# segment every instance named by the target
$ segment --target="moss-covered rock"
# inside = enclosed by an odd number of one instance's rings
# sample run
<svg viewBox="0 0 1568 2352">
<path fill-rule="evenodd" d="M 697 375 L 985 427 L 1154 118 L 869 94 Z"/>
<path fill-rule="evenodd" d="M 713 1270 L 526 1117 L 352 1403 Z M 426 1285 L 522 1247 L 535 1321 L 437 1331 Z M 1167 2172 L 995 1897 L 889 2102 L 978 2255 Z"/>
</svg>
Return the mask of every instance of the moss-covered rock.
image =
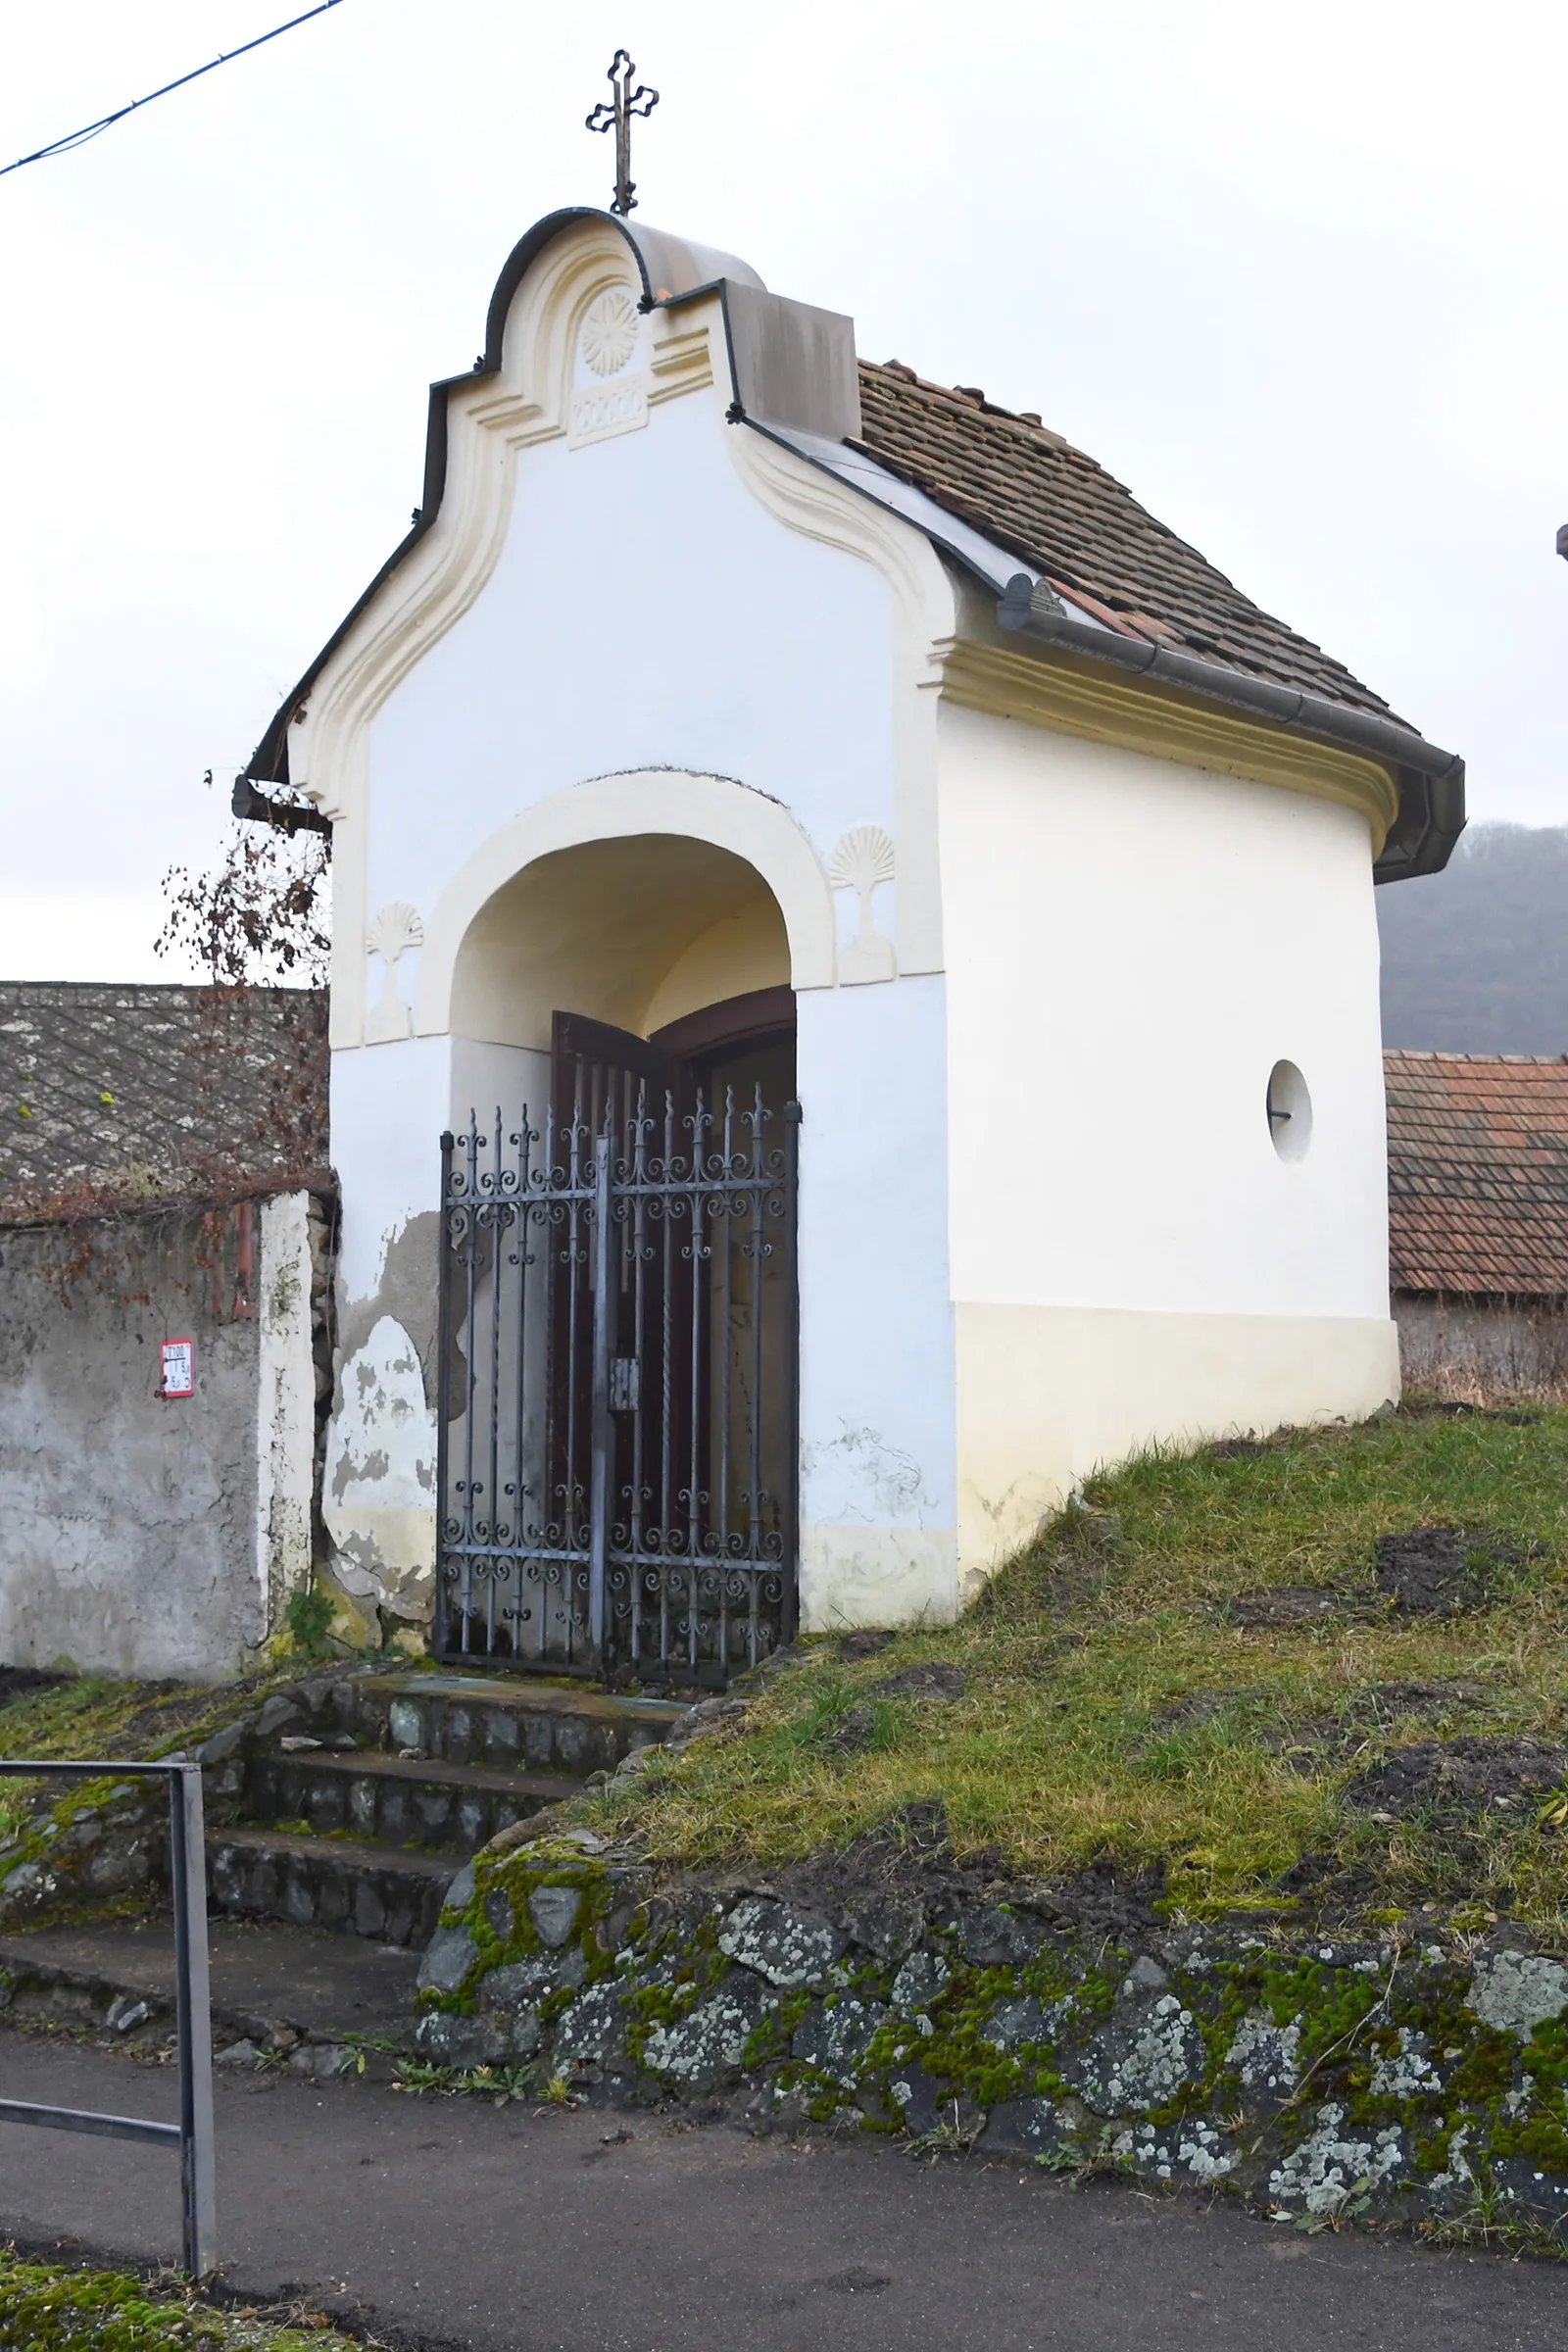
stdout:
<svg viewBox="0 0 1568 2352">
<path fill-rule="evenodd" d="M 714 1883 L 661 1884 L 635 1853 L 574 1830 L 483 1851 L 456 1885 L 422 1974 L 420 2048 L 449 2065 L 532 2061 L 540 2082 L 632 2102 L 738 2090 L 758 2124 L 814 2118 L 1005 2159 L 1233 2190 L 1308 2224 L 1345 2215 L 1454 2216 L 1474 2206 L 1553 2228 L 1568 2223 L 1568 1968 L 1551 1956 L 1487 1946 L 1466 1959 L 1436 1945 L 1308 1940 L 1248 1923 L 1167 1926 L 1152 1913 L 1112 1939 L 1075 1936 L 1039 1889 L 1003 1901 L 939 1901 L 890 1947 L 873 1906 L 788 1901 L 770 1889 Z"/>
</svg>

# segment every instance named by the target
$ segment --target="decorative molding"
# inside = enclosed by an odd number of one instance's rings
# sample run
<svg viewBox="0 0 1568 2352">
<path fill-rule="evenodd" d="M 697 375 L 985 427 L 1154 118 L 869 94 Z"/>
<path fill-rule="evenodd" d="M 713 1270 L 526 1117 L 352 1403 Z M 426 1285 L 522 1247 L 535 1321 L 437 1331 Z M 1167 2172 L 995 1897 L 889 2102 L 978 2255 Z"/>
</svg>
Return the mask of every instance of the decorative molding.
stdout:
<svg viewBox="0 0 1568 2352">
<path fill-rule="evenodd" d="M 1127 682 L 1069 657 L 1036 658 L 970 640 L 954 640 L 941 654 L 941 697 L 965 708 L 1129 750 L 1147 756 L 1302 793 L 1353 808 L 1366 817 L 1372 836 L 1372 856 L 1378 857 L 1397 812 L 1397 785 L 1390 771 L 1375 760 L 1208 707 L 1166 690 Z"/>
<path fill-rule="evenodd" d="M 435 523 L 391 575 L 323 666 L 290 734 L 290 772 L 297 785 L 336 821 L 331 1039 L 334 1048 L 353 1047 L 363 1039 L 366 996 L 368 738 L 373 718 L 418 661 L 470 609 L 496 569 L 510 528 L 516 456 L 531 445 L 569 436 L 579 339 L 586 315 L 608 294 L 628 291 L 626 243 L 615 225 L 589 218 L 552 241 L 518 286 L 507 320 L 499 374 L 453 386 L 447 396 L 448 458 L 445 492 Z M 657 397 L 665 399 L 706 379 L 707 334 L 698 339 L 689 310 Z"/>
<path fill-rule="evenodd" d="M 712 384 L 713 379 L 710 320 L 702 316 L 694 325 L 686 309 L 680 311 L 657 313 L 650 368 L 652 380 L 649 397 L 653 405 Z"/>
<path fill-rule="evenodd" d="M 602 378 L 617 374 L 626 367 L 636 350 L 641 329 L 637 301 L 628 285 L 610 287 L 589 304 L 583 318 L 579 341 L 583 362 L 592 374 Z"/>
<path fill-rule="evenodd" d="M 572 389 L 569 401 L 568 447 L 575 449 L 648 426 L 651 380 L 645 371 L 628 376 L 619 376 L 604 384 Z"/>
<path fill-rule="evenodd" d="M 550 795 L 512 817 L 467 858 L 443 891 L 430 919 L 420 962 L 415 1028 L 417 1035 L 448 1034 L 459 956 L 470 927 L 488 901 L 526 866 L 547 855 L 596 842 L 647 834 L 680 835 L 727 850 L 748 862 L 766 884 L 781 911 L 790 948 L 790 985 L 797 991 L 833 987 L 836 969 L 836 920 L 829 881 L 808 837 L 781 803 L 730 779 L 686 771 L 651 770 L 598 777 Z"/>
<path fill-rule="evenodd" d="M 405 903 L 395 902 L 382 906 L 367 928 L 367 952 L 380 957 L 383 967 L 382 993 L 368 1014 L 365 1032 L 366 1044 L 400 1041 L 413 1035 L 412 1011 L 398 992 L 397 967 L 402 955 L 422 945 L 424 934 L 418 911 Z"/>
<path fill-rule="evenodd" d="M 845 832 L 835 847 L 828 864 L 828 878 L 834 889 L 855 889 L 858 898 L 858 929 L 857 935 L 839 951 L 839 979 L 844 986 L 895 979 L 898 967 L 893 942 L 876 929 L 873 910 L 874 889 L 895 879 L 894 842 L 884 828 L 866 823 Z"/>
<path fill-rule="evenodd" d="M 735 429 L 725 443 L 745 483 L 761 505 L 786 526 L 870 563 L 889 584 L 892 606 L 893 810 L 900 857 L 897 949 L 898 968 L 906 974 L 943 970 L 941 889 L 938 846 L 936 696 L 927 690 L 941 679 L 934 662 L 938 649 L 952 641 L 957 625 L 956 596 L 943 564 L 923 533 L 759 430 Z"/>
</svg>

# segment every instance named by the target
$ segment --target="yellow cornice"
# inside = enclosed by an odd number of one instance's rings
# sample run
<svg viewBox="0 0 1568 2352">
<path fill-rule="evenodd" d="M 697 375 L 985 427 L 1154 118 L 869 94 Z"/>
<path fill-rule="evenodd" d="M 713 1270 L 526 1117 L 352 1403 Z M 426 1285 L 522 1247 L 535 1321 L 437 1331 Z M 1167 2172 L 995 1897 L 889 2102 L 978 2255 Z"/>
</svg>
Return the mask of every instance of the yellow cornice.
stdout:
<svg viewBox="0 0 1568 2352">
<path fill-rule="evenodd" d="M 959 706 L 1208 770 L 1304 793 L 1354 808 L 1369 821 L 1374 858 L 1380 854 L 1397 811 L 1397 784 L 1390 769 L 1371 759 L 1253 722 L 1175 692 L 1119 678 L 1070 655 L 1042 659 L 961 638 L 940 650 L 941 695 Z"/>
</svg>

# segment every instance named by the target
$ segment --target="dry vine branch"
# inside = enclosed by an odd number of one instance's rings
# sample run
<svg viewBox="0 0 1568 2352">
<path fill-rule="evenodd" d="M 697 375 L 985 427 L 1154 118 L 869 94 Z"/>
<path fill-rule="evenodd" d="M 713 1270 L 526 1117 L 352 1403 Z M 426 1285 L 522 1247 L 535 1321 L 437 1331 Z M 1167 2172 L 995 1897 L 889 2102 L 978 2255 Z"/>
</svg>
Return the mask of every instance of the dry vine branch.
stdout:
<svg viewBox="0 0 1568 2352">
<path fill-rule="evenodd" d="M 172 867 L 162 882 L 170 912 L 154 949 L 160 955 L 187 953 L 220 989 L 290 983 L 309 987 L 325 985 L 330 942 L 330 837 L 315 832 L 287 833 L 280 825 L 237 821 L 220 863 L 194 877 L 186 866 Z M 276 797 L 287 805 L 306 806 L 301 795 L 281 793 Z"/>
</svg>

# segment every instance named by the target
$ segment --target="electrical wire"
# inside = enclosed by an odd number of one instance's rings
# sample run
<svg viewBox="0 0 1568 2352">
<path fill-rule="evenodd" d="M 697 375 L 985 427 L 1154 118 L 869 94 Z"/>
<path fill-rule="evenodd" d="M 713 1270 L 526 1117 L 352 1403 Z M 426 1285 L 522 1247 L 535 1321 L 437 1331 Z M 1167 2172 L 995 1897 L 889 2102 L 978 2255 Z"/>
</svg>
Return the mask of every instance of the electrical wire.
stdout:
<svg viewBox="0 0 1568 2352">
<path fill-rule="evenodd" d="M 340 4 L 340 0 L 319 0 L 318 4 L 292 20 L 195 70 L 92 123 L 0 169 L 2 177 L 24 167 L 78 147 L 133 112 L 274 39 L 285 32 Z"/>
</svg>

